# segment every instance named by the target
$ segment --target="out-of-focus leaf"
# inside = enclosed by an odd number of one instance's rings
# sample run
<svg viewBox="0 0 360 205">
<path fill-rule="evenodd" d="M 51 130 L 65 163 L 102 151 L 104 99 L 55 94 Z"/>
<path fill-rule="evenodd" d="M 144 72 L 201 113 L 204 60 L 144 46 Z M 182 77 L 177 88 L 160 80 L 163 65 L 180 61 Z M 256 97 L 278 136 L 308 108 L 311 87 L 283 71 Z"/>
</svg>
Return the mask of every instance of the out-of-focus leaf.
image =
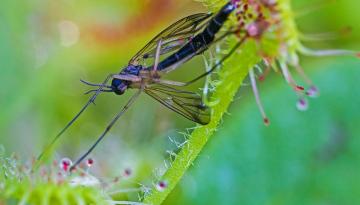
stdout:
<svg viewBox="0 0 360 205">
<path fill-rule="evenodd" d="M 319 98 L 310 100 L 310 109 L 305 112 L 296 111 L 295 104 L 296 97 L 288 86 L 279 82 L 276 76 L 269 81 L 265 81 L 260 87 L 263 100 L 272 124 L 268 128 L 263 125 L 252 95 L 250 93 L 242 94 L 240 98 L 233 106 L 229 116 L 225 117 L 223 126 L 195 164 L 193 168 L 183 180 L 181 186 L 174 195 L 170 197 L 167 204 L 358 204 L 360 191 L 360 166 L 357 162 L 360 156 L 360 145 L 359 141 L 360 125 L 359 117 L 360 93 L 357 87 L 360 76 L 359 68 L 360 63 L 355 60 L 338 59 L 327 64 L 319 66 L 313 65 L 308 67 L 315 70 L 311 75 L 320 88 L 321 94 Z"/>
</svg>

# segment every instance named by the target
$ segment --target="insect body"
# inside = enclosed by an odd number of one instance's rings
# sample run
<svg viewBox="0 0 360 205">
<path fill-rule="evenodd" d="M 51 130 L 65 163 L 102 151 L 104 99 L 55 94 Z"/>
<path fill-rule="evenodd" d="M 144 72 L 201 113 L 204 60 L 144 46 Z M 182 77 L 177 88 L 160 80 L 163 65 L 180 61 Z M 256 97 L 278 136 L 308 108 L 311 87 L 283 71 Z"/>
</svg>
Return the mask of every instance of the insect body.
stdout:
<svg viewBox="0 0 360 205">
<path fill-rule="evenodd" d="M 190 41 L 178 51 L 167 58 L 163 61 L 159 63 L 157 69 L 161 70 L 165 69 L 179 61 L 180 61 L 194 54 L 198 54 L 198 52 L 208 48 L 206 47 L 214 41 L 215 35 L 220 29 L 224 23 L 227 19 L 229 15 L 235 8 L 230 2 L 224 6 L 217 15 L 210 20 L 208 25 L 201 33 L 197 35 Z"/>
<path fill-rule="evenodd" d="M 57 140 L 75 121 L 81 114 L 96 98 L 102 92 L 113 92 L 118 95 L 122 95 L 128 88 L 134 88 L 138 90 L 129 100 L 119 113 L 114 117 L 105 130 L 87 152 L 75 162 L 72 168 L 79 164 L 97 145 L 112 127 L 115 123 L 125 112 L 140 94 L 143 91 L 170 109 L 195 122 L 202 124 L 207 124 L 210 120 L 210 108 L 204 105 L 200 95 L 196 93 L 176 88 L 188 85 L 200 78 L 201 76 L 193 80 L 186 83 L 161 79 L 161 75 L 177 68 L 181 65 L 195 56 L 204 52 L 213 43 L 221 39 L 227 35 L 217 37 L 216 35 L 228 17 L 235 8 L 233 4 L 230 2 L 223 6 L 216 15 L 202 13 L 191 15 L 180 20 L 170 26 L 164 30 L 154 38 L 145 46 L 129 61 L 128 65 L 118 74 L 111 74 L 100 84 L 94 84 L 83 81 L 85 84 L 98 87 L 97 89 L 89 92 L 95 92 L 91 98 L 79 112 L 61 131 L 38 158 L 38 162 L 43 155 Z M 144 61 L 148 59 L 155 60 L 151 66 L 144 65 Z M 111 78 L 111 85 L 106 85 Z M 160 57 L 166 55 L 169 55 L 160 60 Z"/>
</svg>

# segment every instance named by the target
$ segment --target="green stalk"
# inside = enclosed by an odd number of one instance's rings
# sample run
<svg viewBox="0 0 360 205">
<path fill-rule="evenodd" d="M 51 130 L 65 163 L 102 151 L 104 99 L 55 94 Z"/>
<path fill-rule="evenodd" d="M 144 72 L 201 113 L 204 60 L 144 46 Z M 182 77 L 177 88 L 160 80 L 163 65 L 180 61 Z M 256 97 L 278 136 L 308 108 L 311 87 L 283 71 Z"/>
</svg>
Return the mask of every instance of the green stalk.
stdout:
<svg viewBox="0 0 360 205">
<path fill-rule="evenodd" d="M 259 56 L 255 55 L 255 48 L 254 44 L 247 43 L 243 50 L 246 51 L 231 57 L 222 69 L 221 73 L 222 75 L 222 83 L 218 85 L 214 94 L 213 95 L 215 99 L 218 99 L 218 103 L 213 108 L 212 120 L 208 125 L 199 127 L 194 130 L 190 136 L 187 145 L 184 146 L 173 162 L 171 167 L 167 171 L 163 177 L 163 181 L 167 182 L 167 188 L 162 191 L 156 190 L 154 189 L 152 193 L 145 198 L 144 203 L 147 204 L 161 204 L 174 188 L 204 147 L 209 139 L 213 135 L 223 116 L 227 110 L 241 84 L 248 72 L 249 68 L 251 68 L 260 61 Z M 237 59 L 243 59 L 240 61 Z"/>
<path fill-rule="evenodd" d="M 223 116 L 227 111 L 237 91 L 240 87 L 249 70 L 254 67 L 257 63 L 261 61 L 261 57 L 258 53 L 258 43 L 253 40 L 247 40 L 239 49 L 240 52 L 232 55 L 225 63 L 222 67 L 219 73 L 221 83 L 217 86 L 213 96 L 218 103 L 212 107 L 213 111 L 211 122 L 205 126 L 197 127 L 192 133 L 189 138 L 186 146 L 184 146 L 162 178 L 162 181 L 167 182 L 167 187 L 162 190 L 153 189 L 151 193 L 145 197 L 143 202 L 146 204 L 156 205 L 161 204 L 172 191 L 200 153 L 208 141 L 215 132 Z M 281 10 L 281 15 L 284 20 L 282 23 L 285 31 L 289 31 L 288 37 L 291 38 L 297 42 L 296 27 L 294 22 L 289 0 L 278 0 L 278 6 Z M 274 55 L 273 57 L 277 57 L 280 39 L 275 39 L 271 40 L 267 39 L 261 42 L 263 49 Z M 236 41 L 229 42 L 229 47 L 235 45 Z M 287 30 L 287 26 L 289 26 L 289 30 Z M 287 43 L 290 39 L 286 39 Z M 207 3 L 213 2 L 210 0 Z"/>
</svg>

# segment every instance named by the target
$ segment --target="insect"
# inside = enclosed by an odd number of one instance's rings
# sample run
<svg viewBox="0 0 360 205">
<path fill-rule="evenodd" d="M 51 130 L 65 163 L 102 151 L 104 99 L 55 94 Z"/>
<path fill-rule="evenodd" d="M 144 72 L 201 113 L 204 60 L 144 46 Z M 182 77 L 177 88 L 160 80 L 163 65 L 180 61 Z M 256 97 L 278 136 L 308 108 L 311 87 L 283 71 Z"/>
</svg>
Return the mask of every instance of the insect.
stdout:
<svg viewBox="0 0 360 205">
<path fill-rule="evenodd" d="M 126 67 L 117 74 L 111 74 L 100 84 L 95 84 L 84 81 L 81 81 L 90 86 L 94 86 L 99 88 L 89 91 L 94 93 L 88 101 L 69 123 L 65 126 L 38 157 L 39 162 L 46 151 L 50 149 L 59 138 L 76 120 L 96 98 L 101 92 L 112 92 L 118 95 L 122 95 L 128 89 L 137 89 L 137 92 L 132 96 L 121 110 L 115 116 L 108 125 L 105 130 L 86 153 L 81 156 L 74 164 L 71 169 L 77 166 L 96 146 L 104 137 L 118 120 L 134 102 L 141 93 L 144 92 L 168 108 L 190 120 L 203 125 L 208 124 L 210 120 L 210 108 L 204 105 L 200 95 L 196 93 L 176 88 L 189 85 L 206 75 L 210 73 L 209 71 L 186 83 L 161 79 L 161 75 L 170 72 L 174 70 L 187 61 L 207 50 L 210 45 L 220 40 L 232 32 L 227 32 L 217 37 L 216 35 L 235 8 L 231 1 L 222 7 L 216 15 L 204 13 L 200 13 L 188 16 L 176 22 L 161 32 L 147 44 L 131 59 Z M 151 58 L 154 62 L 152 66 L 145 66 L 144 61 Z M 160 56 L 165 56 L 161 61 Z M 111 79 L 111 85 L 107 84 Z"/>
</svg>

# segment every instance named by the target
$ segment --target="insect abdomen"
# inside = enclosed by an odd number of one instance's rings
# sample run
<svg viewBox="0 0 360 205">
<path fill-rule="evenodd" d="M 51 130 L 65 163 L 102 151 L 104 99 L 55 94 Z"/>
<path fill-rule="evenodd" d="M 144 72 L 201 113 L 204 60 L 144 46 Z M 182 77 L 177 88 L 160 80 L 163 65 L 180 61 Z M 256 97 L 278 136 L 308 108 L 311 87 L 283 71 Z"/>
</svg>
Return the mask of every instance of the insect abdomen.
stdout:
<svg viewBox="0 0 360 205">
<path fill-rule="evenodd" d="M 197 52 L 202 48 L 205 47 L 213 41 L 216 33 L 218 32 L 230 14 L 235 8 L 231 2 L 228 2 L 210 21 L 208 25 L 202 32 L 197 35 L 180 49 L 175 53 L 169 56 L 165 59 L 159 63 L 157 69 L 160 70 L 165 69 L 170 66 L 176 63 Z"/>
</svg>

